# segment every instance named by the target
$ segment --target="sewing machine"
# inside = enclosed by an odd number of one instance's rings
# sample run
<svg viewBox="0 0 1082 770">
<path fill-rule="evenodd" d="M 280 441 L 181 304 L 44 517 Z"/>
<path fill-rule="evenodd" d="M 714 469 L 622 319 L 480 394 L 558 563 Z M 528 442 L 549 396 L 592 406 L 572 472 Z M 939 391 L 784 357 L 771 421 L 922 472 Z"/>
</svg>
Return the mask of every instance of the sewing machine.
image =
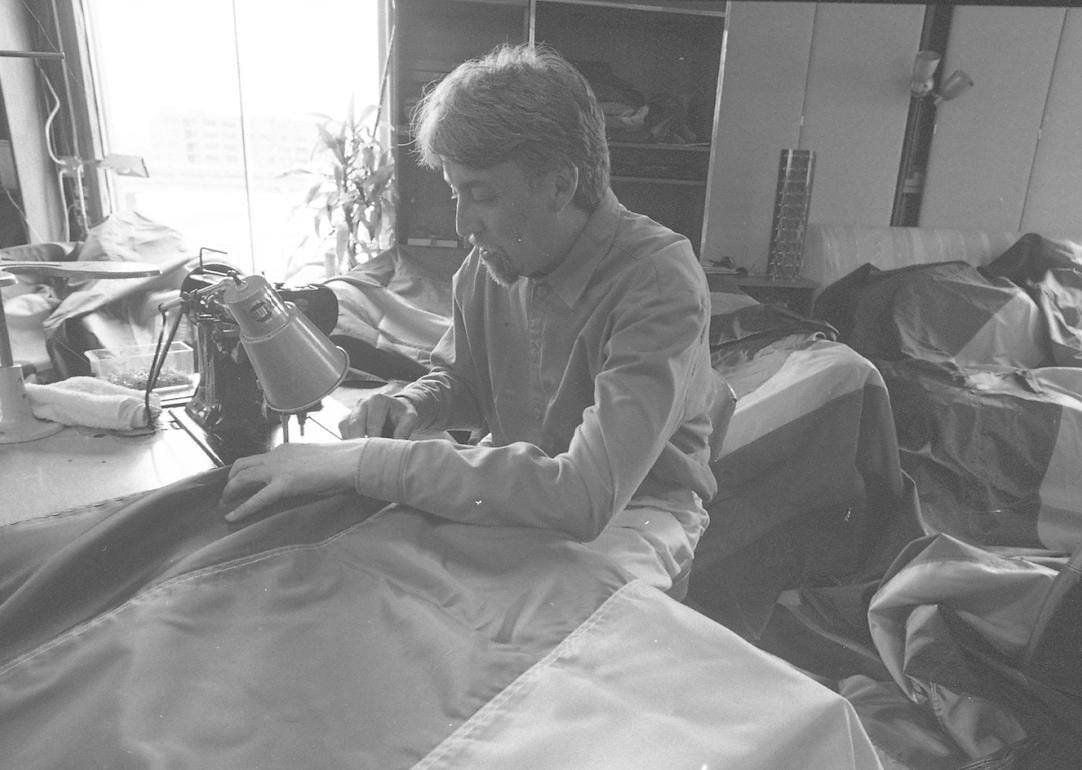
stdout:
<svg viewBox="0 0 1082 770">
<path fill-rule="evenodd" d="M 199 383 L 190 401 L 174 415 L 212 455 L 221 462 L 230 462 L 240 456 L 265 450 L 277 442 L 278 430 L 288 430 L 288 417 L 270 405 L 242 339 L 242 328 L 227 300 L 225 289 L 246 281 L 235 268 L 224 264 L 206 263 L 193 270 L 184 280 L 177 303 L 189 327 L 195 351 Z M 331 290 L 323 286 L 311 285 L 297 288 L 276 287 L 271 294 L 292 305 L 322 334 L 329 334 L 336 324 L 338 310 L 337 299 Z M 321 404 L 308 409 L 292 410 L 302 432 L 309 411 L 320 410 Z"/>
</svg>

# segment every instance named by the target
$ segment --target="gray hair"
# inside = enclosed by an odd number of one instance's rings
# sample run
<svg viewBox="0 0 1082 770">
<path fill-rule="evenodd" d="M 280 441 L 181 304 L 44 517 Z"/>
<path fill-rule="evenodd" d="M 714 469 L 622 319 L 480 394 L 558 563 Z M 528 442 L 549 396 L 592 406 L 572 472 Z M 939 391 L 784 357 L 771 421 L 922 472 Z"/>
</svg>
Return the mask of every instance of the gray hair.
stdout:
<svg viewBox="0 0 1082 770">
<path fill-rule="evenodd" d="M 429 168 L 440 169 L 443 158 L 467 167 L 483 169 L 512 160 L 533 177 L 570 165 L 579 171 L 579 183 L 573 203 L 590 212 L 595 208 L 609 187 L 609 156 L 603 113 L 588 82 L 574 66 L 546 45 L 502 45 L 482 58 L 465 61 L 422 97 L 412 116 L 412 127 L 421 164 Z"/>
</svg>

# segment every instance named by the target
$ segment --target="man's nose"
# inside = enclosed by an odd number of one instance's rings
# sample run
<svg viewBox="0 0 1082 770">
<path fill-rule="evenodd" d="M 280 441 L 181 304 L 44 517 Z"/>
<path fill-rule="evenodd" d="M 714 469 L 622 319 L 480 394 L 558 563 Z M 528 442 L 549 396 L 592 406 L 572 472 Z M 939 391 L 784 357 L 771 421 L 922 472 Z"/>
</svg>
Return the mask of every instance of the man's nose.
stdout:
<svg viewBox="0 0 1082 770">
<path fill-rule="evenodd" d="M 467 196 L 462 196 L 457 199 L 456 204 L 456 231 L 459 237 L 464 239 L 477 234 L 483 229 L 483 225 L 474 211 L 472 204 L 468 201 Z"/>
</svg>

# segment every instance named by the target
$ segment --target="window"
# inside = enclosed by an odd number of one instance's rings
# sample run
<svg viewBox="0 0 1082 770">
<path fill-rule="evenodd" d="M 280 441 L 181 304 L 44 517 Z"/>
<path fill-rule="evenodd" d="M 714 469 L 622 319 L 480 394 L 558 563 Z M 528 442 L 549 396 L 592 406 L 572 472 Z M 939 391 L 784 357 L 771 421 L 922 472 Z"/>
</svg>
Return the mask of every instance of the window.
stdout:
<svg viewBox="0 0 1082 770">
<path fill-rule="evenodd" d="M 274 280 L 285 280 L 291 266 L 322 261 L 311 238 L 314 216 L 302 208 L 311 181 L 285 173 L 308 164 L 317 140 L 317 113 L 343 117 L 353 96 L 358 107 L 377 103 L 383 52 L 380 42 L 380 0 L 230 0 L 187 0 L 183 4 L 161 0 L 86 0 L 87 28 L 101 111 L 100 120 L 106 152 L 142 156 L 150 177 L 109 176 L 112 209 L 131 209 L 179 231 L 193 248 L 208 247 L 228 252 L 231 263 Z"/>
</svg>

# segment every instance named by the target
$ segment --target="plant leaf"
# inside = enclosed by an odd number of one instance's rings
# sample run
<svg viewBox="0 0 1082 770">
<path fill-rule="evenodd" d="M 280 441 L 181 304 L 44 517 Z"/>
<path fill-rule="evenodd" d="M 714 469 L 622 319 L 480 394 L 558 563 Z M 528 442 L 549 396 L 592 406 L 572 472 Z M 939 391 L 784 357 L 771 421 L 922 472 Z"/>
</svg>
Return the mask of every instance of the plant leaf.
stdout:
<svg viewBox="0 0 1082 770">
<path fill-rule="evenodd" d="M 317 127 L 319 138 L 322 144 L 328 149 L 333 151 L 337 143 L 337 136 L 330 132 L 326 126 L 320 123 Z"/>
<path fill-rule="evenodd" d="M 312 203 L 320 193 L 322 186 L 322 182 L 320 181 L 310 187 L 305 197 L 305 204 L 307 205 Z"/>
</svg>

